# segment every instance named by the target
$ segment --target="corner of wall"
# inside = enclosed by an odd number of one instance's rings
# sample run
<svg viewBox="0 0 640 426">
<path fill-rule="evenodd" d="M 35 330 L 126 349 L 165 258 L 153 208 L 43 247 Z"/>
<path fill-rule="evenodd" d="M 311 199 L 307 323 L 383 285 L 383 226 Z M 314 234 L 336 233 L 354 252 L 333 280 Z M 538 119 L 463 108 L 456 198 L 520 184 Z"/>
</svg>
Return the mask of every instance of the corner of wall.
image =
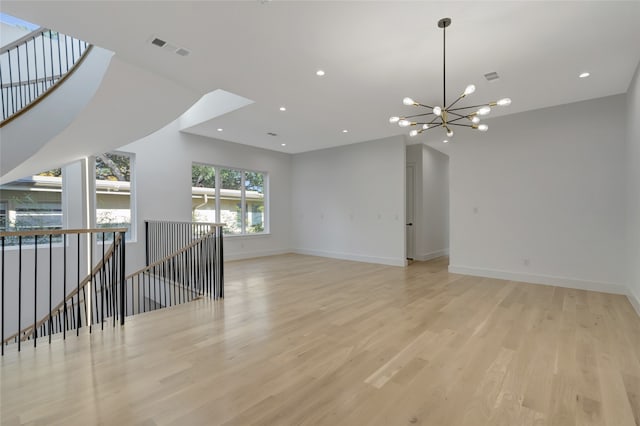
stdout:
<svg viewBox="0 0 640 426">
<path fill-rule="evenodd" d="M 629 288 L 628 287 L 628 291 L 626 295 L 630 303 L 635 310 L 639 317 L 640 317 L 640 295 L 634 293 L 633 289 Z"/>
</svg>

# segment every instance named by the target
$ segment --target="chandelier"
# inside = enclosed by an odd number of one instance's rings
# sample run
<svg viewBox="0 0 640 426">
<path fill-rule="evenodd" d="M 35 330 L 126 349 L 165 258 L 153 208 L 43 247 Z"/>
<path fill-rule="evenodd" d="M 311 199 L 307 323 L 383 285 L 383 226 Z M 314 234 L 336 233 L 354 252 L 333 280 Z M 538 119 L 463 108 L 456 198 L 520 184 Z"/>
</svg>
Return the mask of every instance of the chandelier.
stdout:
<svg viewBox="0 0 640 426">
<path fill-rule="evenodd" d="M 446 93 L 446 29 L 451 23 L 451 18 L 443 18 L 438 21 L 438 27 L 443 29 L 443 93 L 442 106 L 429 106 L 413 100 L 412 98 L 406 97 L 402 100 L 404 105 L 426 108 L 428 112 L 402 117 L 394 116 L 389 119 L 390 123 L 397 124 L 401 127 L 419 127 L 410 131 L 409 135 L 413 137 L 433 128 L 440 127 L 444 129 L 448 138 L 452 137 L 454 133 L 452 129 L 453 126 L 466 127 L 484 132 L 488 130 L 488 125 L 481 122 L 481 117 L 488 115 L 494 106 L 507 106 L 512 103 L 508 97 L 499 100 L 471 106 L 458 106 L 454 108 L 458 102 L 475 92 L 476 87 L 472 84 L 468 85 L 462 94 L 447 106 Z M 447 138 L 442 142 L 447 143 Z"/>
</svg>

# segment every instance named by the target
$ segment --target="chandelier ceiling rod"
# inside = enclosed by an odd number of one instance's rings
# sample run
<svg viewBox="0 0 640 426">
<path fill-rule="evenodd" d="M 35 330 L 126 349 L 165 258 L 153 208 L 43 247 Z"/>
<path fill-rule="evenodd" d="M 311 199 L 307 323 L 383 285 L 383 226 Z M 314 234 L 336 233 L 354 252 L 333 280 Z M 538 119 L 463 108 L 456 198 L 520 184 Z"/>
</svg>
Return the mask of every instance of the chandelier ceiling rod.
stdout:
<svg viewBox="0 0 640 426">
<path fill-rule="evenodd" d="M 457 103 L 468 95 L 472 94 L 476 89 L 474 84 L 468 85 L 462 94 L 457 99 L 447 106 L 446 99 L 446 29 L 451 23 L 451 18 L 443 18 L 438 21 L 438 27 L 443 29 L 443 92 L 442 107 L 438 106 L 430 106 L 415 101 L 407 96 L 403 100 L 403 105 L 426 108 L 432 110 L 425 113 L 418 114 L 401 117 L 394 116 L 389 119 L 389 123 L 397 123 L 400 127 L 421 126 L 420 130 L 411 130 L 409 135 L 413 137 L 435 127 L 441 127 L 445 129 L 447 137 L 452 137 L 454 133 L 450 126 L 468 127 L 476 130 L 487 131 L 489 127 L 485 124 L 480 124 L 480 117 L 489 114 L 492 106 L 508 106 L 512 101 L 508 98 L 504 98 L 499 100 L 471 106 L 451 108 Z M 435 116 L 429 122 L 413 122 L 409 120 L 418 117 L 426 117 L 431 115 Z M 457 122 L 464 119 L 470 120 L 471 124 L 463 124 Z M 480 108 L 476 111 L 471 112 L 466 110 L 475 109 Z M 449 121 L 450 116 L 456 117 Z M 448 139 L 442 142 L 448 142 Z"/>
</svg>

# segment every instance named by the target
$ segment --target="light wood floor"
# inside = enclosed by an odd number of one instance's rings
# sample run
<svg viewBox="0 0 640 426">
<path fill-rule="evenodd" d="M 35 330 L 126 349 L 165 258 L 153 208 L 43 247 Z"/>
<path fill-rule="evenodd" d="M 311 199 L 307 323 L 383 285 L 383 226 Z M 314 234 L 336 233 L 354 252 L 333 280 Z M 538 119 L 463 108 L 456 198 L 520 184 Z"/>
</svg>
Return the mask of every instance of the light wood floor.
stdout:
<svg viewBox="0 0 640 426">
<path fill-rule="evenodd" d="M 598 425 L 621 426 L 640 425 L 640 319 L 623 296 L 447 274 L 446 258 L 399 268 L 294 255 L 228 263 L 225 301 L 203 300 L 129 319 L 126 327 L 86 336 L 6 355 L 1 361 L 1 424 L 76 425 L 300 425 L 509 425 Z"/>
</svg>

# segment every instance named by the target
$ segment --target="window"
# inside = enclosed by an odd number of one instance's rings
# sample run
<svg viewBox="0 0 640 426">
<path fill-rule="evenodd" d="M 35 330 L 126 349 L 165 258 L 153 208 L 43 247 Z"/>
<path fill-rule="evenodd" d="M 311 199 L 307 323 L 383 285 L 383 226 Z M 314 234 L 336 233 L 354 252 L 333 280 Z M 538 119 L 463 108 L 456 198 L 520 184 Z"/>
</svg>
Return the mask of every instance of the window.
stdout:
<svg viewBox="0 0 640 426">
<path fill-rule="evenodd" d="M 267 232 L 266 219 L 265 190 L 266 174 L 261 172 L 226 168 L 199 164 L 192 164 L 192 219 L 196 222 L 212 222 L 225 223 L 224 232 L 229 235 L 240 235 L 262 233 Z"/>
<path fill-rule="evenodd" d="M 19 179 L 0 186 L 0 231 L 6 231 L 10 232 L 17 231 L 55 229 L 62 229 L 63 225 L 62 196 L 62 169 L 55 169 L 35 175 Z M 17 239 L 8 239 L 4 242 L 8 245 L 17 245 Z M 25 239 L 24 243 L 33 243 L 33 240 Z"/>
<path fill-rule="evenodd" d="M 131 238 L 132 222 L 132 183 L 133 155 L 124 153 L 104 153 L 96 156 L 95 167 L 96 180 L 95 184 L 96 194 L 95 204 L 96 208 L 96 227 L 101 228 L 127 228 L 127 239 Z"/>
</svg>

